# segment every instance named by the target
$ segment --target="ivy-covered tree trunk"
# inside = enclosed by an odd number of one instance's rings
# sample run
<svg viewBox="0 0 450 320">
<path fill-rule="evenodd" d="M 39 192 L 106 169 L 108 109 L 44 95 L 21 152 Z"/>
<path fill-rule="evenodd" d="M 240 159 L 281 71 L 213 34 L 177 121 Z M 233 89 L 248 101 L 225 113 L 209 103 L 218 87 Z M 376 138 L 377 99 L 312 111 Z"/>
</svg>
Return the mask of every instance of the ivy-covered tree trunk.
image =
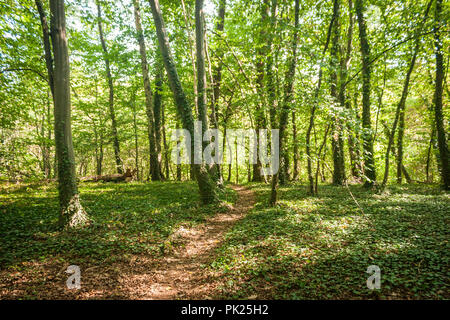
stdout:
<svg viewBox="0 0 450 320">
<path fill-rule="evenodd" d="M 203 0 L 195 0 L 195 24 L 196 46 L 196 54 L 197 76 L 197 103 L 199 120 L 202 122 L 202 131 L 201 133 L 203 138 L 206 130 L 208 130 L 208 119 L 206 109 L 207 100 L 206 87 L 205 57 L 204 38 L 204 25 Z M 210 143 L 202 140 L 203 149 Z"/>
<path fill-rule="evenodd" d="M 192 110 L 180 81 L 178 74 L 170 49 L 169 42 L 158 0 L 149 0 L 151 7 L 158 38 L 158 43 L 160 48 L 168 78 L 170 87 L 174 96 L 174 100 L 177 110 L 179 116 L 185 129 L 189 132 L 192 138 L 191 141 L 191 154 L 193 157 L 194 151 L 194 119 L 192 114 Z M 193 167 L 194 174 L 197 181 L 202 202 L 205 204 L 216 202 L 218 201 L 216 189 L 216 185 L 211 179 L 205 167 L 199 164 L 195 164 Z"/>
<path fill-rule="evenodd" d="M 285 89 L 283 103 L 280 111 L 279 130 L 279 153 L 284 152 L 284 145 L 286 137 L 285 136 L 289 113 L 291 109 L 296 65 L 297 59 L 298 26 L 299 24 L 299 0 L 295 0 L 294 27 L 293 36 L 291 44 L 291 48 L 292 52 L 288 64 L 288 70 L 286 71 L 285 82 Z M 279 176 L 279 171 L 273 175 L 272 180 L 270 202 L 270 206 L 275 206 L 277 199 L 277 192 Z M 280 154 L 281 159 L 285 154 Z"/>
<path fill-rule="evenodd" d="M 114 88 L 113 81 L 111 73 L 110 64 L 106 43 L 104 38 L 101 20 L 102 20 L 101 9 L 100 3 L 97 1 L 98 27 L 103 54 L 106 70 L 106 74 L 108 83 L 109 91 L 109 99 L 108 103 L 110 116 L 111 120 L 111 126 L 113 142 L 113 146 L 116 164 L 116 169 L 119 174 L 123 174 L 123 163 L 120 156 L 120 148 L 117 129 L 117 124 L 115 115 L 114 104 Z"/>
<path fill-rule="evenodd" d="M 149 147 L 150 169 L 150 174 L 152 181 L 156 181 L 161 180 L 160 172 L 160 167 L 158 158 L 157 145 L 155 133 L 155 120 L 153 100 L 149 77 L 147 58 L 146 52 L 145 41 L 141 24 L 139 1 L 137 0 L 133 0 L 135 21 L 135 24 L 139 46 L 140 55 L 145 97 L 148 131 Z"/>
<path fill-rule="evenodd" d="M 132 94 L 130 103 L 131 105 L 133 120 L 133 133 L 134 137 L 135 157 L 135 161 L 136 179 L 140 182 L 141 174 L 139 167 L 139 163 L 138 132 L 137 120 L 136 99 L 136 88 L 132 88 Z"/>
<path fill-rule="evenodd" d="M 89 221 L 86 213 L 81 205 L 78 192 L 76 179 L 74 154 L 72 141 L 71 122 L 70 80 L 70 71 L 65 18 L 65 9 L 63 0 L 50 0 L 51 20 L 51 34 L 54 62 L 54 116 L 55 124 L 54 128 L 56 152 L 58 169 L 58 185 L 60 209 L 60 224 L 65 227 L 78 227 L 84 225 Z"/>
<path fill-rule="evenodd" d="M 294 181 L 298 180 L 299 172 L 299 154 L 297 136 L 296 111 L 292 111 L 292 128 L 293 148 L 293 178 L 292 176 L 293 181 Z"/>
<path fill-rule="evenodd" d="M 344 156 L 343 133 L 342 122 L 336 108 L 332 115 L 332 136 L 333 172 L 333 184 L 338 185 L 343 185 L 345 178 L 345 167 Z M 340 27 L 340 0 L 335 0 L 333 7 L 333 15 L 335 18 L 333 29 L 332 44 L 330 49 L 331 61 L 330 90 L 331 96 L 336 104 L 339 104 L 338 87 L 338 75 L 337 71 L 339 69 L 339 49 Z"/>
<path fill-rule="evenodd" d="M 347 35 L 347 40 L 345 54 L 346 55 L 341 57 L 340 76 L 339 103 L 340 101 L 341 108 L 345 108 L 352 115 L 352 108 L 349 90 L 346 85 L 346 83 L 348 76 L 348 70 L 350 66 L 352 48 L 354 19 L 353 10 L 353 0 L 348 0 L 349 20 Z M 351 174 L 354 178 L 358 178 L 360 174 L 360 169 L 358 165 L 359 153 L 359 145 L 354 133 L 355 129 L 352 125 L 353 115 L 352 117 L 346 121 L 347 139 L 350 160 Z"/>
<path fill-rule="evenodd" d="M 156 66 L 155 86 L 153 103 L 154 119 L 154 124 L 155 136 L 156 150 L 158 165 L 160 172 L 160 177 L 163 178 L 164 176 L 162 169 L 162 162 L 161 137 L 162 137 L 161 133 L 162 125 L 161 121 L 162 105 L 162 95 L 163 73 L 164 67 L 162 61 L 159 50 L 157 53 Z M 165 178 L 169 179 L 167 173 Z"/>
<path fill-rule="evenodd" d="M 368 40 L 366 22 L 364 15 L 365 6 L 364 5 L 363 0 L 356 0 L 355 5 L 359 28 L 360 47 L 362 62 L 362 77 L 363 81 L 362 96 L 363 94 L 362 103 L 362 122 L 363 130 L 362 134 L 363 146 L 364 170 L 366 182 L 365 181 L 365 186 L 373 186 L 376 181 L 376 173 L 374 157 L 373 140 L 373 135 L 371 127 L 371 103 L 370 99 L 371 91 L 371 77 L 370 46 Z"/>
<path fill-rule="evenodd" d="M 441 167 L 441 176 L 443 185 L 446 190 L 450 190 L 450 169 L 448 145 L 446 139 L 446 132 L 444 124 L 443 109 L 443 100 L 442 96 L 443 92 L 444 66 L 443 58 L 442 41 L 441 36 L 442 34 L 441 29 L 444 21 L 442 15 L 442 0 L 436 0 L 435 13 L 434 40 L 436 63 L 435 82 L 434 105 L 434 110 L 438 144 Z"/>
</svg>

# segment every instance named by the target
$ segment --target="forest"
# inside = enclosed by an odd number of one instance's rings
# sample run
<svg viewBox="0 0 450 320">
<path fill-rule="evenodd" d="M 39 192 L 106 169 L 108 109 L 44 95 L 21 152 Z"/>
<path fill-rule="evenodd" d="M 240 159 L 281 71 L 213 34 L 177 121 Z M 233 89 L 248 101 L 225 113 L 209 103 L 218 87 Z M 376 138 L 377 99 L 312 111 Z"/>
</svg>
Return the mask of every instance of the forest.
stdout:
<svg viewBox="0 0 450 320">
<path fill-rule="evenodd" d="M 450 299 L 450 178 L 449 129 L 450 2 L 440 0 L 35 0 L 1 0 L 0 5 L 0 299 L 280 299 L 284 300 L 375 299 Z"/>
</svg>

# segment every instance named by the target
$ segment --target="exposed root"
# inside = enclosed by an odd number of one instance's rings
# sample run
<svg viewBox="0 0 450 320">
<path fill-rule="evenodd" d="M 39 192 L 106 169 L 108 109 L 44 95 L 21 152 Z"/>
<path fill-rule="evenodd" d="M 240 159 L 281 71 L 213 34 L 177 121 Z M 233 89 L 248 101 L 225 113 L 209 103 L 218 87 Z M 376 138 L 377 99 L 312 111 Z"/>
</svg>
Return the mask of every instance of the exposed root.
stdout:
<svg viewBox="0 0 450 320">
<path fill-rule="evenodd" d="M 70 201 L 68 206 L 63 212 L 63 216 L 68 217 L 68 221 L 67 228 L 71 229 L 80 228 L 89 225 L 90 221 L 86 212 L 82 206 L 80 200 L 79 195 L 75 194 Z"/>
</svg>

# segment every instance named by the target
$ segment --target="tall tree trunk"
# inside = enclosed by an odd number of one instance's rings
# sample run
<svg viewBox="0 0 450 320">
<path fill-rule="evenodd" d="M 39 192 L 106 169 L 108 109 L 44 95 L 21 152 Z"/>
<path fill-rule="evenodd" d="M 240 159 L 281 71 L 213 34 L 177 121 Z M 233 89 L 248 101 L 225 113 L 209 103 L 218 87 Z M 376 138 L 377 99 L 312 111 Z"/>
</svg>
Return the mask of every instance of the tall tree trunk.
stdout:
<svg viewBox="0 0 450 320">
<path fill-rule="evenodd" d="M 325 162 L 326 147 L 325 149 L 322 158 L 321 155 L 322 149 L 326 146 L 327 138 L 330 127 L 329 124 L 326 128 L 323 139 L 322 144 L 321 144 L 317 153 L 317 157 L 318 159 L 316 168 L 315 179 L 314 192 L 317 196 L 318 192 L 318 177 L 320 169 L 320 164 Z M 324 175 L 322 172 L 322 180 Z M 322 170 L 323 172 L 323 167 Z"/>
<path fill-rule="evenodd" d="M 148 121 L 149 156 L 150 162 L 150 174 L 152 181 L 157 181 L 161 180 L 160 169 L 160 165 L 158 157 L 156 133 L 156 121 L 154 113 L 154 109 L 153 100 L 149 77 L 148 67 L 145 42 L 141 24 L 139 0 L 133 0 L 135 24 L 139 46 L 140 55 L 145 97 L 147 119 Z"/>
<path fill-rule="evenodd" d="M 163 178 L 162 164 L 161 141 L 161 121 L 162 99 L 162 86 L 164 66 L 162 60 L 159 49 L 157 53 L 156 74 L 155 80 L 154 105 L 153 109 L 154 113 L 154 122 L 156 150 L 157 157 L 158 163 L 158 168 L 160 172 L 160 177 Z"/>
<path fill-rule="evenodd" d="M 297 130 L 296 119 L 296 115 L 295 111 L 292 111 L 292 127 L 293 133 L 292 131 L 293 137 L 293 179 L 294 181 L 298 180 L 299 172 L 298 167 L 299 169 L 299 154 L 297 138 Z"/>
<path fill-rule="evenodd" d="M 131 100 L 131 104 L 133 119 L 133 131 L 134 135 L 135 153 L 135 160 L 136 178 L 139 182 L 140 180 L 139 159 L 138 137 L 137 119 L 136 100 L 136 89 L 131 89 L 133 90 Z"/>
<path fill-rule="evenodd" d="M 43 34 L 42 39 L 43 37 L 44 52 L 47 71 L 48 77 L 48 81 L 52 95 L 54 101 L 54 87 L 53 60 L 50 43 L 50 36 L 48 26 L 47 18 L 41 1 L 37 0 L 35 2 L 39 13 L 41 24 Z"/>
<path fill-rule="evenodd" d="M 442 0 L 436 0 L 434 33 L 435 43 L 434 41 L 435 49 L 436 64 L 435 81 L 434 109 L 438 143 L 441 167 L 441 178 L 445 190 L 450 190 L 450 169 L 448 145 L 446 139 L 446 134 L 443 115 L 443 100 L 442 96 L 443 90 L 444 68 L 441 34 L 440 28 L 443 24 L 442 15 Z"/>
<path fill-rule="evenodd" d="M 350 66 L 351 56 L 352 51 L 353 31 L 354 22 L 353 9 L 353 0 L 348 0 L 349 20 L 349 24 L 347 34 L 347 42 L 345 54 L 341 59 L 340 78 L 339 101 L 342 108 L 346 108 L 348 111 L 352 111 L 351 98 L 350 100 L 349 90 L 346 86 L 346 82 L 348 77 L 348 70 Z M 347 140 L 350 159 L 351 173 L 354 178 L 359 177 L 358 159 L 357 152 L 358 148 L 357 141 L 354 136 L 354 131 L 351 125 L 351 121 L 346 120 Z"/>
<path fill-rule="evenodd" d="M 209 69 L 211 81 L 212 91 L 211 112 L 210 117 L 211 121 L 217 129 L 219 128 L 218 121 L 219 100 L 220 96 L 220 89 L 222 73 L 222 68 L 223 52 L 220 47 L 217 53 L 217 64 L 213 71 L 211 65 L 211 61 L 209 58 L 206 35 L 205 32 L 205 46 L 210 68 Z M 219 0 L 219 6 L 216 27 L 216 33 L 219 40 L 224 30 L 225 14 L 226 4 L 226 0 Z M 220 164 L 215 164 L 210 170 L 210 174 L 214 175 L 214 179 L 218 181 L 217 182 L 219 187 L 223 187 L 223 177 L 221 168 Z"/>
<path fill-rule="evenodd" d="M 330 40 L 333 25 L 336 18 L 335 14 L 333 14 L 328 28 L 326 40 L 322 53 L 322 57 L 319 66 L 318 78 L 318 82 L 314 92 L 313 102 L 309 119 L 309 124 L 306 133 L 306 146 L 307 168 L 309 185 L 308 186 L 308 190 L 309 194 L 314 195 L 315 193 L 314 182 L 314 178 L 312 168 L 311 140 L 311 133 L 314 126 L 315 112 L 317 108 L 318 99 L 320 91 L 322 80 L 323 71 L 322 69 L 322 65 L 324 58 L 325 53 L 327 52 Z"/>
<path fill-rule="evenodd" d="M 284 98 L 282 106 L 280 115 L 279 128 L 279 153 L 284 152 L 285 134 L 289 112 L 291 108 L 296 65 L 297 57 L 298 26 L 299 24 L 299 0 L 295 0 L 295 5 L 294 32 L 292 41 L 291 46 L 292 51 L 291 56 L 289 59 L 288 68 L 285 79 L 285 87 Z M 272 179 L 272 183 L 270 201 L 270 205 L 275 206 L 277 199 L 277 192 L 279 176 L 279 171 L 273 175 Z M 280 158 L 284 155 L 280 154 Z"/>
<path fill-rule="evenodd" d="M 340 116 L 335 110 L 332 116 L 332 151 L 333 157 L 333 184 L 338 185 L 343 185 L 345 178 L 345 164 L 344 160 L 343 131 Z M 331 61 L 330 90 L 331 95 L 336 104 L 340 99 L 339 100 L 338 87 L 338 79 L 337 70 L 339 69 L 342 76 L 342 72 L 339 67 L 339 48 L 340 26 L 340 0 L 335 0 L 333 7 L 333 14 L 335 17 L 333 28 L 332 44 L 330 49 Z"/>
<path fill-rule="evenodd" d="M 402 169 L 403 145 L 404 116 L 406 100 L 408 94 L 410 78 L 415 65 L 415 62 L 420 48 L 419 29 L 416 32 L 416 41 L 413 55 L 410 62 L 406 75 L 401 98 L 397 106 L 393 124 L 392 129 L 389 136 L 388 144 L 385 157 L 385 169 L 382 183 L 381 187 L 384 188 L 387 183 L 389 172 L 389 157 L 393 142 L 398 121 L 400 118 L 400 123 L 398 143 L 397 163 L 398 169 L 397 178 L 397 182 L 401 184 Z M 421 24 L 422 26 L 427 16 L 429 11 L 432 3 L 432 1 L 430 1 L 425 11 L 423 20 Z"/>
<path fill-rule="evenodd" d="M 52 96 L 52 100 L 54 103 L 54 87 L 53 60 L 50 43 L 50 37 L 47 19 L 41 0 L 36 0 L 35 2 L 40 18 L 42 30 L 42 35 L 44 50 L 45 59 L 47 72 L 48 80 L 49 85 Z M 43 164 L 44 172 L 46 179 L 50 179 L 51 175 L 50 148 L 47 141 L 46 143 L 45 141 L 43 149 Z M 47 135 L 47 139 L 50 140 L 51 139 L 50 116 L 50 100 L 48 96 L 47 101 L 47 124 L 48 128 Z"/>
<path fill-rule="evenodd" d="M 67 227 L 78 227 L 84 225 L 88 222 L 88 217 L 81 205 L 78 192 L 76 179 L 74 154 L 72 141 L 71 122 L 70 80 L 70 70 L 66 30 L 64 0 L 50 0 L 51 20 L 51 36 L 54 60 L 54 116 L 55 124 L 54 126 L 56 153 L 58 165 L 58 185 L 60 209 L 60 225 Z"/>
<path fill-rule="evenodd" d="M 264 72 L 265 60 L 268 53 L 267 39 L 268 37 L 266 29 L 268 25 L 270 5 L 268 0 L 264 0 L 261 4 L 261 24 L 259 34 L 259 45 L 256 51 L 257 58 L 256 65 L 256 89 L 258 93 L 258 98 L 256 99 L 255 110 L 256 113 L 255 118 L 255 129 L 257 133 L 262 129 L 266 127 L 266 122 L 264 108 L 265 104 L 264 93 Z M 262 180 L 261 170 L 262 166 L 259 157 L 257 157 L 257 161 L 253 166 L 253 176 L 252 181 L 257 182 L 261 182 Z"/>
<path fill-rule="evenodd" d="M 113 81 L 110 68 L 110 63 L 108 55 L 108 51 L 106 45 L 103 33 L 102 25 L 101 20 L 102 22 L 101 7 L 99 1 L 97 0 L 98 26 L 100 38 L 101 45 L 103 50 L 103 55 L 106 68 L 106 72 L 109 90 L 109 111 L 111 120 L 111 124 L 113 143 L 114 152 L 116 164 L 116 169 L 119 174 L 123 174 L 123 165 L 122 161 L 120 157 L 120 148 L 117 129 L 117 124 L 115 116 L 114 103 L 114 90 Z"/>
<path fill-rule="evenodd" d="M 164 151 L 164 155 L 165 171 L 165 175 L 166 179 L 170 180 L 169 169 L 170 171 L 169 162 L 169 153 L 167 141 L 166 136 L 166 125 L 165 112 L 165 108 L 164 104 L 161 105 L 162 121 L 162 132 Z M 161 89 L 162 91 L 162 86 Z"/>
<path fill-rule="evenodd" d="M 170 51 L 169 42 L 162 16 L 158 0 L 149 0 L 151 7 L 157 33 L 159 45 L 163 59 L 169 82 L 170 87 L 173 93 L 176 107 L 184 128 L 191 134 L 191 159 L 194 154 L 194 121 L 190 104 L 189 104 L 182 86 Z M 211 180 L 209 175 L 204 166 L 197 164 L 193 166 L 193 170 L 198 183 L 201 199 L 204 204 L 216 202 L 218 200 L 217 196 L 215 183 Z"/>
<path fill-rule="evenodd" d="M 430 141 L 427 153 L 426 170 L 426 181 L 427 183 L 431 183 L 432 181 L 432 176 L 430 179 L 430 173 L 429 175 L 430 170 L 431 158 L 431 154 L 433 146 L 433 142 L 435 138 L 435 126 L 433 125 L 431 130 Z"/>
<path fill-rule="evenodd" d="M 363 109 L 362 114 L 362 120 L 363 130 L 362 134 L 363 144 L 364 172 L 366 181 L 364 186 L 373 186 L 376 181 L 376 173 L 374 157 L 373 142 L 373 135 L 371 127 L 371 115 L 370 110 L 371 104 L 370 100 L 371 88 L 371 73 L 370 50 L 370 46 L 368 40 L 366 22 L 364 15 L 364 9 L 365 11 L 363 0 L 356 0 L 355 5 L 359 28 L 360 47 L 362 62 L 363 93 L 362 104 Z"/>
<path fill-rule="evenodd" d="M 405 111 L 406 107 L 405 102 L 400 110 L 398 127 L 397 142 L 397 160 L 397 184 L 401 184 L 402 182 L 402 175 L 403 153 L 403 145 L 405 126 Z"/>
<path fill-rule="evenodd" d="M 268 97 L 269 114 L 271 127 L 273 129 L 275 129 L 277 125 L 277 108 L 276 110 L 277 91 L 273 67 L 274 61 L 273 55 L 274 53 L 272 47 L 273 37 L 268 37 L 267 42 L 268 42 L 267 47 L 268 47 L 267 52 L 266 73 L 266 77 Z M 270 20 L 273 30 L 276 30 L 277 22 L 276 16 L 277 12 L 277 0 L 272 0 L 271 9 L 271 18 Z M 272 34 L 275 36 L 275 33 Z"/>
<path fill-rule="evenodd" d="M 190 14 L 187 12 L 184 0 L 181 0 L 182 9 L 185 22 L 185 26 L 187 30 L 187 36 L 189 45 L 189 49 L 193 74 L 193 88 L 195 100 L 194 102 L 195 104 L 195 109 L 198 115 L 198 108 L 197 104 L 198 98 L 198 93 L 196 75 L 196 70 L 195 55 L 193 46 L 194 38 L 191 32 L 192 28 L 190 22 Z M 192 181 L 194 178 L 193 170 L 191 169 L 190 177 Z"/>
<path fill-rule="evenodd" d="M 42 149 L 43 163 L 43 167 L 44 175 L 46 179 L 50 179 L 51 175 L 51 166 L 50 151 L 50 147 L 49 142 L 51 138 L 51 128 L 50 121 L 51 107 L 49 92 L 47 95 L 46 107 L 44 110 L 42 125 L 42 132 L 43 144 Z M 47 127 L 47 130 L 44 128 Z"/>
<path fill-rule="evenodd" d="M 203 0 L 195 0 L 195 23 L 196 45 L 196 53 L 197 75 L 197 89 L 198 93 L 197 98 L 198 113 L 199 119 L 202 123 L 202 133 L 201 131 L 203 149 L 210 143 L 203 140 L 204 134 L 207 129 L 208 131 L 208 120 L 206 108 L 207 101 L 206 84 L 205 60 L 204 35 L 204 23 Z"/>
</svg>

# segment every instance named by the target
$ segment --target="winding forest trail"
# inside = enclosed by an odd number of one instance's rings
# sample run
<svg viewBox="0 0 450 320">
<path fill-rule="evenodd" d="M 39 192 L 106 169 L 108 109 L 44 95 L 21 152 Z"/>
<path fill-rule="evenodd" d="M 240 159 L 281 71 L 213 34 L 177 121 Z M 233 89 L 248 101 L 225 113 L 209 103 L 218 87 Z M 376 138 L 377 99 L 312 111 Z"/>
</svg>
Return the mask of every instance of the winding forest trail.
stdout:
<svg viewBox="0 0 450 320">
<path fill-rule="evenodd" d="M 216 291 L 220 279 L 204 267 L 212 260 L 215 254 L 214 250 L 221 245 L 225 232 L 246 215 L 253 207 L 255 203 L 255 197 L 253 191 L 242 186 L 234 185 L 232 187 L 238 194 L 238 198 L 234 206 L 227 213 L 220 213 L 208 218 L 205 223 L 190 229 L 179 230 L 179 234 L 184 245 L 179 246 L 155 265 L 149 267 L 145 260 L 134 261 L 126 275 L 122 275 L 121 286 L 127 290 L 127 298 L 132 299 L 206 299 L 211 298 L 210 294 Z"/>
</svg>

